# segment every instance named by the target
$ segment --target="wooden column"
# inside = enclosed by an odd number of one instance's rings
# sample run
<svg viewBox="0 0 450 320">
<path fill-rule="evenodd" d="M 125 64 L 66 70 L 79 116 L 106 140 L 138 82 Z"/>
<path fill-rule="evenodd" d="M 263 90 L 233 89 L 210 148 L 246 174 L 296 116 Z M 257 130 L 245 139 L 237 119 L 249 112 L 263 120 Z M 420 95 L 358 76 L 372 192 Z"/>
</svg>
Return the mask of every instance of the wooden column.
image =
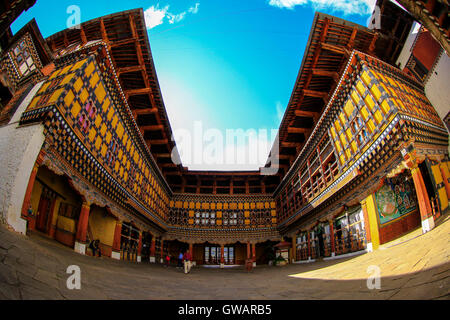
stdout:
<svg viewBox="0 0 450 320">
<path fill-rule="evenodd" d="M 137 262 L 141 262 L 141 258 L 142 242 L 142 231 L 139 231 L 138 247 L 137 250 Z"/>
<path fill-rule="evenodd" d="M 164 263 L 164 241 L 161 237 L 160 246 L 160 257 L 161 263 Z"/>
<path fill-rule="evenodd" d="M 364 199 L 361 203 L 362 210 L 363 212 L 364 222 L 364 226 L 366 238 L 366 246 L 369 251 L 373 251 L 372 244 L 370 226 L 369 216 L 368 212 L 366 199 Z"/>
<path fill-rule="evenodd" d="M 331 256 L 335 256 L 336 248 L 335 250 L 335 245 L 334 228 L 334 224 L 333 220 L 329 220 L 330 236 L 331 254 Z"/>
<path fill-rule="evenodd" d="M 256 259 L 256 243 L 252 243 L 252 259 L 255 263 Z"/>
<path fill-rule="evenodd" d="M 310 231 L 307 231 L 307 238 L 308 254 L 308 260 L 312 259 L 311 258 L 311 250 L 310 235 Z"/>
<path fill-rule="evenodd" d="M 442 176 L 445 187 L 446 192 L 447 194 L 447 198 L 450 199 L 450 173 L 448 167 L 446 163 L 440 163 L 439 166 Z"/>
<path fill-rule="evenodd" d="M 250 242 L 247 242 L 247 259 L 250 259 L 251 257 Z"/>
<path fill-rule="evenodd" d="M 114 235 L 113 244 L 112 249 L 111 258 L 115 259 L 120 260 L 120 250 L 121 240 L 122 222 L 119 220 L 117 220 L 116 223 Z"/>
<path fill-rule="evenodd" d="M 419 203 L 419 209 L 421 217 L 423 233 L 427 232 L 434 228 L 434 220 L 432 214 L 431 206 L 429 198 L 421 172 L 417 164 L 411 169 L 411 173 L 416 191 L 417 199 Z"/>
<path fill-rule="evenodd" d="M 154 235 L 152 234 L 151 244 L 150 251 L 150 261 L 151 263 L 155 263 L 155 251 L 156 243 L 155 239 L 156 240 Z"/>
<path fill-rule="evenodd" d="M 84 202 L 82 206 L 78 221 L 75 246 L 75 251 L 82 254 L 85 254 L 86 250 L 86 239 L 88 223 L 90 211 L 90 205 L 88 202 Z"/>
<path fill-rule="evenodd" d="M 34 230 L 35 226 L 35 218 L 33 215 L 29 216 L 28 211 L 31 205 L 31 196 L 34 185 L 36 179 L 37 173 L 39 166 L 35 164 L 32 170 L 28 184 L 25 195 L 21 213 L 23 218 L 28 220 L 28 229 L 33 230 Z"/>
<path fill-rule="evenodd" d="M 222 243 L 220 248 L 221 250 L 221 257 L 220 264 L 221 262 L 221 267 L 223 267 L 225 262 L 224 257 L 224 246 Z"/>
</svg>

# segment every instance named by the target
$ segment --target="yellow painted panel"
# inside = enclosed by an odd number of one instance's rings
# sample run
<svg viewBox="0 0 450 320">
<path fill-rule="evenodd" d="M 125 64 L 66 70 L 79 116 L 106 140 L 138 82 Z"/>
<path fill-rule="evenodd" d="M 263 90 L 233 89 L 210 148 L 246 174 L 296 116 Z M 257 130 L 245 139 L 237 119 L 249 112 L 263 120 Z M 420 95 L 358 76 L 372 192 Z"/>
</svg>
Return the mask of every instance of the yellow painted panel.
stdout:
<svg viewBox="0 0 450 320">
<path fill-rule="evenodd" d="M 102 144 L 101 154 L 104 158 L 106 156 L 107 148 L 106 144 Z"/>
<path fill-rule="evenodd" d="M 375 103 L 370 95 L 367 95 L 365 99 L 364 100 L 366 104 L 369 108 L 371 111 L 374 108 L 375 104 Z"/>
<path fill-rule="evenodd" d="M 107 116 L 107 120 L 110 121 L 111 121 L 112 118 L 114 114 L 114 109 L 111 107 L 108 112 Z"/>
<path fill-rule="evenodd" d="M 72 74 L 67 75 L 62 81 L 60 85 L 63 86 L 70 82 L 73 78 L 74 77 L 74 73 L 70 73 Z"/>
<path fill-rule="evenodd" d="M 360 81 L 358 81 L 356 87 L 361 96 L 363 96 L 365 92 L 365 88 L 362 82 Z"/>
<path fill-rule="evenodd" d="M 357 145 L 355 141 L 352 141 L 351 146 L 353 153 L 356 154 L 357 150 Z"/>
<path fill-rule="evenodd" d="M 371 78 L 369 74 L 365 71 L 363 72 L 361 77 L 364 83 L 368 86 L 370 83 L 372 79 Z"/>
<path fill-rule="evenodd" d="M 194 217 L 194 210 L 189 210 L 189 217 L 192 217 L 190 218 Z"/>
<path fill-rule="evenodd" d="M 99 115 L 97 115 L 96 118 L 95 123 L 95 125 L 98 129 L 100 126 L 102 121 L 102 117 Z"/>
<path fill-rule="evenodd" d="M 277 219 L 276 218 L 272 218 L 272 223 L 275 224 L 277 223 Z"/>
<path fill-rule="evenodd" d="M 372 133 L 373 133 L 375 129 L 376 128 L 374 123 L 372 122 L 374 121 L 370 119 L 367 123 L 367 126 L 371 134 Z"/>
<path fill-rule="evenodd" d="M 381 103 L 380 107 L 381 105 L 381 109 L 385 115 L 386 114 L 389 113 L 390 109 L 390 107 L 387 101 L 385 100 Z"/>
<path fill-rule="evenodd" d="M 193 225 L 194 224 L 194 220 L 193 219 L 189 219 L 189 221 L 188 221 L 190 225 Z"/>
<path fill-rule="evenodd" d="M 71 70 L 72 71 L 78 70 L 79 69 L 86 63 L 87 59 L 84 59 L 74 64 Z"/>
<path fill-rule="evenodd" d="M 91 62 L 85 70 L 86 75 L 89 76 L 90 76 L 90 74 L 94 71 L 95 67 L 93 62 Z"/>
<path fill-rule="evenodd" d="M 353 136 L 352 132 L 350 128 L 349 127 L 346 131 L 346 136 L 347 134 L 348 141 L 351 141 Z"/>
<path fill-rule="evenodd" d="M 220 210 L 223 208 L 223 204 L 221 203 L 217 203 L 217 209 Z"/>
<path fill-rule="evenodd" d="M 340 140 L 344 148 L 347 144 L 347 142 L 344 134 L 342 133 L 340 136 Z"/>
<path fill-rule="evenodd" d="M 271 210 L 271 214 L 272 216 L 276 216 L 276 210 Z"/>
<path fill-rule="evenodd" d="M 238 203 L 238 209 L 241 210 L 243 209 L 244 204 L 242 203 Z"/>
<path fill-rule="evenodd" d="M 120 140 L 122 137 L 124 132 L 124 128 L 122 124 L 120 122 L 119 125 L 117 127 L 116 132 Z"/>
<path fill-rule="evenodd" d="M 110 143 L 112 136 L 110 132 L 108 131 L 106 135 L 106 138 L 105 138 L 108 145 Z"/>
<path fill-rule="evenodd" d="M 376 119 L 377 124 L 380 124 L 382 122 L 383 118 L 383 117 L 380 110 L 377 110 L 374 115 L 375 121 Z"/>
<path fill-rule="evenodd" d="M 86 103 L 85 102 L 87 99 L 89 95 L 87 91 L 85 90 L 87 89 L 83 89 L 80 95 L 80 100 L 82 103 Z"/>
<path fill-rule="evenodd" d="M 344 126 L 347 121 L 343 113 L 341 112 L 339 115 L 339 117 L 341 121 L 342 125 L 343 124 Z"/>
<path fill-rule="evenodd" d="M 250 220 L 249 219 L 245 219 L 245 225 L 250 225 Z"/>
<path fill-rule="evenodd" d="M 341 149 L 341 146 L 338 140 L 337 142 L 336 140 L 335 145 L 338 153 L 340 153 Z"/>
<path fill-rule="evenodd" d="M 62 216 L 58 216 L 57 224 L 57 228 L 61 230 L 63 230 L 73 234 L 76 232 L 76 224 L 75 220 Z"/>
<path fill-rule="evenodd" d="M 100 131 L 100 132 L 102 136 L 104 136 L 106 132 L 107 128 L 108 127 L 104 124 L 103 123 Z"/>
<path fill-rule="evenodd" d="M 75 96 L 74 95 L 72 91 L 73 90 L 69 90 L 69 91 L 64 98 L 64 103 L 65 101 L 66 106 L 70 106 L 72 103 Z M 77 113 L 78 115 L 78 112 Z"/>
<path fill-rule="evenodd" d="M 379 100 L 381 96 L 381 92 L 378 86 L 374 85 L 370 90 L 374 96 L 377 102 Z"/>
<path fill-rule="evenodd" d="M 196 202 L 195 204 L 195 208 L 198 209 L 202 208 L 201 207 L 201 203 L 200 202 Z"/>
<path fill-rule="evenodd" d="M 237 209 L 237 203 L 233 203 L 235 202 L 231 203 L 230 202 L 229 207 L 230 209 L 235 210 Z"/>
<path fill-rule="evenodd" d="M 339 120 L 336 120 L 334 124 L 335 124 L 337 134 L 341 129 L 341 126 L 339 122 Z"/>
<path fill-rule="evenodd" d="M 369 115 L 369 113 L 366 107 L 362 107 L 364 108 L 361 108 L 360 112 L 364 120 L 367 120 Z"/>
<path fill-rule="evenodd" d="M 330 131 L 333 139 L 337 138 L 336 137 L 336 132 L 333 125 L 332 127 L 331 125 L 331 127 Z"/>
<path fill-rule="evenodd" d="M 78 115 L 81 109 L 81 107 L 78 102 L 75 102 L 72 107 L 71 112 L 73 117 L 76 118 Z"/>
<path fill-rule="evenodd" d="M 222 212 L 221 211 L 217 211 L 216 215 L 218 219 L 219 218 L 222 218 Z"/>
<path fill-rule="evenodd" d="M 220 225 L 218 226 L 222 225 L 222 220 L 217 220 L 216 223 L 216 225 Z"/>
<path fill-rule="evenodd" d="M 228 210 L 228 206 L 229 207 L 228 203 L 223 203 L 223 208 L 224 210 Z"/>
<path fill-rule="evenodd" d="M 260 202 L 258 202 L 257 205 L 257 209 L 263 209 L 264 207 L 264 203 Z"/>
<path fill-rule="evenodd" d="M 202 203 L 202 209 L 204 209 L 209 210 L 209 203 Z"/>
<path fill-rule="evenodd" d="M 97 137 L 95 144 L 95 148 L 98 150 L 100 148 L 102 140 L 100 137 Z"/>
<path fill-rule="evenodd" d="M 103 111 L 105 114 L 108 109 L 110 104 L 110 101 L 107 97 L 104 101 L 103 105 L 102 106 Z"/>
<path fill-rule="evenodd" d="M 360 100 L 360 98 L 358 94 L 354 89 L 351 94 L 351 96 L 353 100 L 356 103 L 354 104 L 358 104 Z"/>
<path fill-rule="evenodd" d="M 62 93 L 64 89 L 62 88 L 57 90 L 52 94 L 52 95 L 48 102 L 48 104 L 52 104 L 56 102 L 61 95 L 61 93 Z"/>
<path fill-rule="evenodd" d="M 355 108 L 351 100 L 349 99 L 345 105 L 344 108 L 345 114 L 346 112 L 347 117 L 350 117 L 352 114 Z"/>
<path fill-rule="evenodd" d="M 210 204 L 211 210 L 215 210 L 216 208 L 216 203 L 212 203 Z"/>
<path fill-rule="evenodd" d="M 106 93 L 102 83 L 101 82 L 95 90 L 95 93 L 100 103 L 102 103 L 106 95 Z"/>
<path fill-rule="evenodd" d="M 49 78 L 49 80 L 51 80 L 55 78 L 59 75 L 60 71 L 62 71 L 62 69 L 57 69 L 59 70 L 55 70 Z"/>
<path fill-rule="evenodd" d="M 94 73 L 94 74 L 89 81 L 92 88 L 94 88 L 98 81 L 99 81 L 99 77 L 97 73 Z"/>
<path fill-rule="evenodd" d="M 118 172 L 119 171 L 120 163 L 121 162 L 117 161 L 115 163 L 115 171 Z"/>
<path fill-rule="evenodd" d="M 372 246 L 375 251 L 379 246 L 380 242 L 379 237 L 378 216 L 378 212 L 376 207 L 374 195 L 372 193 L 370 196 L 366 198 L 367 214 L 368 214 L 369 226 L 371 236 Z"/>
<path fill-rule="evenodd" d="M 264 204 L 264 208 L 267 209 L 271 208 L 270 207 L 270 206 L 269 202 L 265 202 Z"/>
<path fill-rule="evenodd" d="M 96 134 L 96 130 L 93 128 L 91 128 L 89 132 L 89 139 L 92 143 L 94 141 Z"/>
<path fill-rule="evenodd" d="M 349 160 L 352 158 L 350 149 L 348 147 L 345 151 L 348 161 Z"/>
<path fill-rule="evenodd" d="M 49 86 L 51 82 L 49 81 L 47 82 L 43 85 L 39 91 L 39 94 L 44 93 L 47 89 Z"/>
<path fill-rule="evenodd" d="M 248 211 L 244 211 L 244 213 L 245 217 L 249 217 L 250 216 L 250 212 Z"/>
</svg>

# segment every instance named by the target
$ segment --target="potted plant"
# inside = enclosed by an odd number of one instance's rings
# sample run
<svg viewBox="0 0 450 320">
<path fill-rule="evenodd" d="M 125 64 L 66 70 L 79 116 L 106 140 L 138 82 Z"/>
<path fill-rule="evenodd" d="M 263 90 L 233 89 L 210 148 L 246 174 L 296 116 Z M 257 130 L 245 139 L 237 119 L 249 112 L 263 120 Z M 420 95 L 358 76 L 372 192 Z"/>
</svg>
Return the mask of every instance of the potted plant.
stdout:
<svg viewBox="0 0 450 320">
<path fill-rule="evenodd" d="M 288 263 L 287 262 L 280 254 L 276 259 L 275 261 L 275 265 L 278 266 L 284 266 Z"/>
</svg>

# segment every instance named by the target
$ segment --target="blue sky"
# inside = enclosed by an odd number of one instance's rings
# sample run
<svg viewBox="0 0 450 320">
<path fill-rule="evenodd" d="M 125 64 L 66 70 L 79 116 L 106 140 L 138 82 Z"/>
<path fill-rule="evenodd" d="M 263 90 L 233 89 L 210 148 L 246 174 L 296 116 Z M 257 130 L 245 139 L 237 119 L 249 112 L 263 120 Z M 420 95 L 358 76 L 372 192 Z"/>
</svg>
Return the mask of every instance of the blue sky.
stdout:
<svg viewBox="0 0 450 320">
<path fill-rule="evenodd" d="M 65 28 L 68 17 L 67 8 L 72 5 L 80 6 L 81 22 L 116 12 L 136 8 L 144 8 L 150 44 L 161 89 L 173 131 L 181 128 L 192 131 L 194 122 L 201 121 L 204 129 L 215 128 L 223 132 L 227 129 L 277 129 L 290 97 L 300 66 L 312 24 L 315 10 L 328 13 L 366 26 L 374 0 L 239 0 L 172 0 L 150 1 L 133 0 L 121 1 L 112 0 L 86 1 L 63 0 L 59 1 L 37 0 L 36 5 L 20 16 L 12 26 L 13 33 L 17 31 L 32 18 L 36 19 L 44 38 Z M 195 169 L 207 168 L 203 165 L 193 166 L 182 156 L 183 164 Z"/>
</svg>

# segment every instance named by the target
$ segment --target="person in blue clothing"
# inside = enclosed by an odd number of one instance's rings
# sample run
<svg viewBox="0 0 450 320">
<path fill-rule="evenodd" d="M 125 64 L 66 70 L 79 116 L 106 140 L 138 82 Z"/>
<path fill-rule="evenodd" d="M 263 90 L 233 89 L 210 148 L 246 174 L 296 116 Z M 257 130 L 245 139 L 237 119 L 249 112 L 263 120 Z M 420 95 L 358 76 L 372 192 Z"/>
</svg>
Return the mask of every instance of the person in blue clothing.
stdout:
<svg viewBox="0 0 450 320">
<path fill-rule="evenodd" d="M 183 254 L 184 253 L 180 252 L 178 258 L 178 263 L 177 268 L 182 268 L 183 266 Z"/>
</svg>

